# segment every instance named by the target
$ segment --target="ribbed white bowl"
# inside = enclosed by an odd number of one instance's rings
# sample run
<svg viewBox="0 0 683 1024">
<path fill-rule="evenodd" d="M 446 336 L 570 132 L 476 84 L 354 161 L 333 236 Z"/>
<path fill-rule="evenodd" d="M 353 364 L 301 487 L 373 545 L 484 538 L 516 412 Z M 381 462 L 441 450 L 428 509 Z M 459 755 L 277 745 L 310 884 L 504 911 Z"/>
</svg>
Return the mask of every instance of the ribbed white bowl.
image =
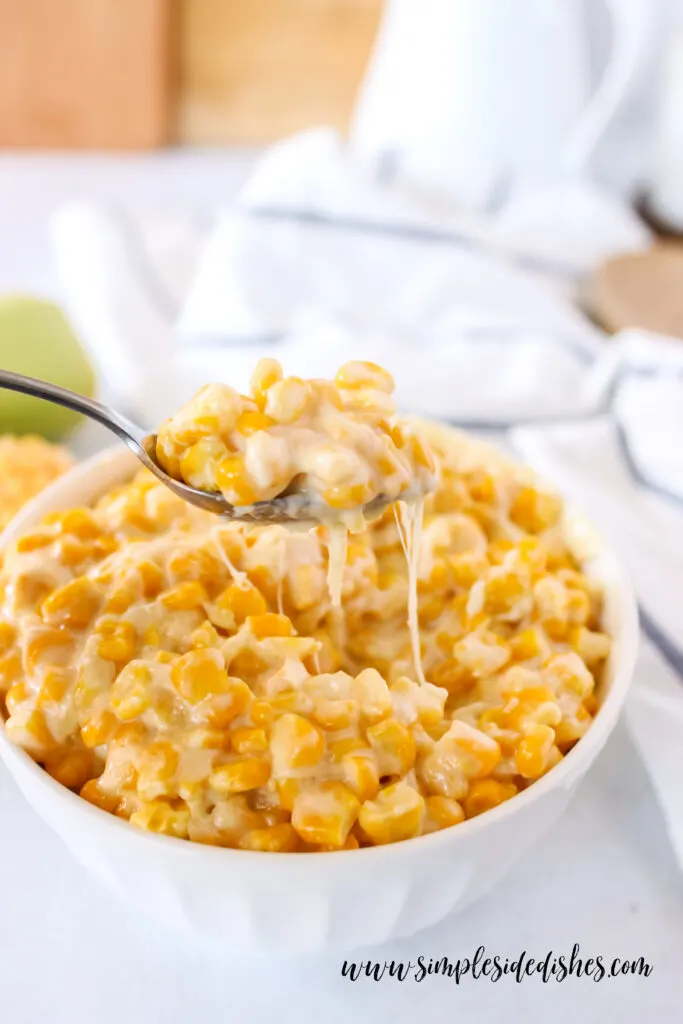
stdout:
<svg viewBox="0 0 683 1024">
<path fill-rule="evenodd" d="M 240 950 L 265 949 L 292 951 L 352 948 L 414 933 L 479 898 L 513 867 L 517 860 L 563 813 L 572 792 L 606 742 L 625 700 L 635 661 L 638 632 L 637 611 L 632 589 L 616 559 L 581 516 L 569 515 L 565 526 L 587 552 L 586 571 L 603 581 L 606 593 L 605 625 L 614 638 L 614 648 L 604 679 L 601 708 L 589 731 L 561 763 L 538 782 L 502 806 L 451 829 L 390 846 L 326 854 L 268 854 L 209 847 L 148 833 L 94 807 L 57 783 L 24 752 L 9 741 L 0 723 L 0 755 L 33 808 L 54 828 L 81 864 L 122 897 L 170 924 L 185 927 Z M 49 511 L 90 502 L 129 477 L 136 466 L 133 456 L 119 448 L 100 454 L 70 471 L 23 509 L 0 536 L 0 550 Z"/>
</svg>

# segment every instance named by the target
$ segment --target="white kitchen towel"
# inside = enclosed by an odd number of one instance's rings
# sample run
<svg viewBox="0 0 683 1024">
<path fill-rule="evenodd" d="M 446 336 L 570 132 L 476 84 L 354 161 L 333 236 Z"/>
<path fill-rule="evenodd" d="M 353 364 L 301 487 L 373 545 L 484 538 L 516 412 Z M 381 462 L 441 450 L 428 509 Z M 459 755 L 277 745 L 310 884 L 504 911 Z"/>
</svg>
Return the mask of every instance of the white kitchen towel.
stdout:
<svg viewBox="0 0 683 1024">
<path fill-rule="evenodd" d="M 110 384 L 150 426 L 209 379 L 223 379 L 244 387 L 256 357 L 266 351 L 278 356 L 290 372 L 326 375 L 352 355 L 372 358 L 392 368 L 403 408 L 443 417 L 464 426 L 509 430 L 520 451 L 591 513 L 631 567 L 641 603 L 645 642 L 628 714 L 631 730 L 651 774 L 683 866 L 683 743 L 683 358 L 678 343 L 632 333 L 608 340 L 581 315 L 569 297 L 575 280 L 608 252 L 647 245 L 647 232 L 620 204 L 585 184 L 554 185 L 513 197 L 486 223 L 397 192 L 390 183 L 371 179 L 331 132 L 314 130 L 280 144 L 265 155 L 233 208 L 162 228 L 110 210 L 75 204 L 59 212 L 52 231 L 69 310 Z"/>
<path fill-rule="evenodd" d="M 446 415 L 456 410 L 462 420 L 503 419 L 556 416 L 597 408 L 610 379 L 612 356 L 603 361 L 603 338 L 576 309 L 569 297 L 577 279 L 607 253 L 647 245 L 648 233 L 626 207 L 587 184 L 557 184 L 515 194 L 486 220 L 409 195 L 368 172 L 332 131 L 321 129 L 299 134 L 266 152 L 232 208 L 162 222 L 80 202 L 59 210 L 53 224 L 54 249 L 70 315 L 88 344 L 109 388 L 150 424 L 212 376 L 244 384 L 257 348 L 277 346 L 288 368 L 330 372 L 348 344 L 393 364 L 403 406 Z M 472 373 L 470 355 L 474 343 L 493 390 L 480 401 L 481 366 Z M 416 351 L 430 358 L 415 362 Z"/>
<path fill-rule="evenodd" d="M 679 861 L 683 867 L 683 587 L 683 352 L 680 341 L 653 338 L 634 332 L 622 336 L 622 360 L 608 414 L 561 424 L 514 428 L 512 443 L 539 472 L 584 508 L 622 558 L 629 571 L 638 595 L 643 639 L 634 685 L 627 705 L 627 721 L 659 799 Z"/>
</svg>

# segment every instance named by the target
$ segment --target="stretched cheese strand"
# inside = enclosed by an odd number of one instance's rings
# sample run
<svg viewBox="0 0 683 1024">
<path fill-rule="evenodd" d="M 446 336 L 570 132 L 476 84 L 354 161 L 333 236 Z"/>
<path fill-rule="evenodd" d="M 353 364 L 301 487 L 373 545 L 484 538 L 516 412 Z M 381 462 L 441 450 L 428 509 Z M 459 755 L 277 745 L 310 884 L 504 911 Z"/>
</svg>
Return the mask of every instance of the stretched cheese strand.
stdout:
<svg viewBox="0 0 683 1024">
<path fill-rule="evenodd" d="M 426 682 L 423 670 L 421 657 L 418 612 L 417 587 L 419 553 L 422 530 L 425 500 L 422 498 L 413 503 L 399 502 L 393 506 L 399 536 L 406 559 L 408 572 L 408 623 L 415 670 L 418 680 L 422 685 Z"/>
<path fill-rule="evenodd" d="M 327 578 L 330 597 L 333 607 L 340 607 L 341 603 L 343 576 L 346 563 L 348 543 L 348 527 L 343 523 L 328 524 L 327 528 L 328 532 L 328 574 Z"/>
</svg>

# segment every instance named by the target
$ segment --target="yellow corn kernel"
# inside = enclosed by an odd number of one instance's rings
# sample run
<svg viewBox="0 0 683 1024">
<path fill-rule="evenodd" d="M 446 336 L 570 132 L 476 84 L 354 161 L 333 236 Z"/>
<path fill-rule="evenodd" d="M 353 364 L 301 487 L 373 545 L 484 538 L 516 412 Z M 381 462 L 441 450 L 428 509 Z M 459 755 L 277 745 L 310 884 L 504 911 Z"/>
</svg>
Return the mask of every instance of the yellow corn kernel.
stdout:
<svg viewBox="0 0 683 1024">
<path fill-rule="evenodd" d="M 336 509 L 344 509 L 357 508 L 365 504 L 372 496 L 371 489 L 367 483 L 358 483 L 349 485 L 340 485 L 329 488 L 322 492 L 322 499 L 329 508 Z"/>
<path fill-rule="evenodd" d="M 378 722 L 392 712 L 392 704 L 390 692 L 387 683 L 376 669 L 368 668 L 359 673 L 351 683 L 351 699 L 355 701 L 365 719 L 371 723 Z"/>
<path fill-rule="evenodd" d="M 37 701 L 37 706 L 41 707 L 46 703 L 59 703 L 64 697 L 70 684 L 70 676 L 67 671 L 55 668 L 47 670 L 44 676 Z"/>
<path fill-rule="evenodd" d="M 250 717 L 254 727 L 266 729 L 270 727 L 274 718 L 273 710 L 269 702 L 262 700 L 256 700 L 251 704 L 250 711 Z"/>
<path fill-rule="evenodd" d="M 444 660 L 429 671 L 429 679 L 435 686 L 446 689 L 451 696 L 458 696 L 470 690 L 475 682 L 475 678 L 470 669 L 464 666 L 457 660 L 451 657 Z M 451 638 L 451 649 L 454 645 Z"/>
<path fill-rule="evenodd" d="M 492 576 L 485 582 L 484 611 L 490 615 L 503 615 L 510 612 L 513 608 L 528 597 L 528 590 L 523 580 L 515 572 L 509 572 L 499 575 Z"/>
<path fill-rule="evenodd" d="M 379 365 L 369 361 L 356 360 L 344 364 L 337 372 L 335 376 L 335 384 L 340 389 L 348 389 L 373 388 L 391 395 L 395 389 L 395 383 L 391 374 Z"/>
<path fill-rule="evenodd" d="M 492 809 L 516 795 L 517 789 L 513 783 L 506 783 L 489 778 L 475 780 L 472 784 L 464 802 L 464 807 L 467 818 L 471 818 Z"/>
<path fill-rule="evenodd" d="M 21 656 L 18 650 L 9 653 L 0 658 L 0 695 L 7 692 L 20 677 L 22 673 L 22 663 Z"/>
<path fill-rule="evenodd" d="M 115 813 L 120 803 L 120 797 L 106 792 L 101 788 L 97 779 L 91 779 L 82 786 L 80 792 L 80 796 L 88 802 L 104 811 L 111 813 Z"/>
<path fill-rule="evenodd" d="M 358 818 L 360 826 L 374 844 L 381 845 L 411 838 L 419 834 L 424 810 L 424 800 L 416 790 L 405 782 L 398 782 L 381 790 L 375 799 L 367 801 L 361 807 Z"/>
<path fill-rule="evenodd" d="M 135 602 L 139 599 L 139 593 L 140 587 L 139 582 L 132 579 L 130 579 L 114 589 L 105 604 L 104 611 L 114 615 L 120 615 L 125 613 L 130 607 Z"/>
<path fill-rule="evenodd" d="M 350 754 L 342 758 L 341 763 L 344 781 L 355 794 L 361 802 L 374 798 L 378 792 L 380 783 L 378 769 L 374 760 L 367 756 Z"/>
<path fill-rule="evenodd" d="M 107 709 L 96 714 L 87 720 L 81 727 L 80 734 L 82 742 L 87 748 L 92 749 L 109 742 L 117 727 L 117 720 L 113 714 Z"/>
<path fill-rule="evenodd" d="M 62 652 L 71 645 L 72 637 L 68 632 L 55 628 L 48 628 L 36 634 L 25 644 L 25 661 L 28 674 L 35 673 L 41 658 L 49 652 L 51 659 L 55 659 L 55 651 L 61 648 Z"/>
<path fill-rule="evenodd" d="M 120 663 L 128 662 L 135 656 L 137 648 L 137 633 L 133 624 L 127 620 L 103 619 L 97 624 L 96 631 L 101 638 L 98 645 L 98 655 L 105 660 Z"/>
<path fill-rule="evenodd" d="M 199 649 L 187 653 L 178 658 L 171 669 L 171 681 L 183 697 L 192 703 L 197 703 L 211 696 L 229 692 L 230 687 L 227 672 L 223 666 L 223 660 L 218 651 Z"/>
<path fill-rule="evenodd" d="M 193 631 L 190 637 L 190 644 L 193 649 L 212 648 L 216 647 L 220 642 L 221 638 L 217 631 L 209 620 L 205 620 L 200 627 Z"/>
<path fill-rule="evenodd" d="M 262 411 L 256 410 L 246 410 L 239 415 L 235 427 L 236 432 L 245 437 L 249 436 L 259 431 L 267 430 L 274 425 L 274 421 Z"/>
<path fill-rule="evenodd" d="M 541 632 L 538 627 L 530 627 L 520 632 L 509 641 L 513 659 L 517 661 L 523 661 L 547 657 L 548 649 L 548 645 L 544 640 Z"/>
<path fill-rule="evenodd" d="M 4 656 L 10 650 L 15 638 L 15 630 L 9 623 L 0 621 L 0 656 Z"/>
<path fill-rule="evenodd" d="M 461 823 L 465 817 L 464 809 L 457 801 L 441 795 L 436 795 L 426 798 L 426 807 L 428 819 L 437 831 Z"/>
<path fill-rule="evenodd" d="M 571 589 L 568 591 L 567 604 L 567 615 L 569 622 L 572 626 L 584 626 L 590 617 L 591 611 L 591 605 L 589 596 L 583 591 L 578 589 Z"/>
<path fill-rule="evenodd" d="M 580 625 L 572 630 L 569 636 L 570 644 L 589 668 L 593 668 L 608 657 L 611 649 L 611 638 L 603 632 L 592 631 Z"/>
<path fill-rule="evenodd" d="M 299 843 L 299 838 L 293 826 L 286 821 L 263 829 L 252 830 L 244 834 L 239 841 L 239 847 L 246 850 L 269 852 L 292 852 L 296 850 Z"/>
<path fill-rule="evenodd" d="M 172 610 L 187 611 L 202 607 L 208 599 L 206 591 L 202 584 L 196 580 L 189 580 L 177 584 L 161 594 L 160 599 L 164 606 Z"/>
<path fill-rule="evenodd" d="M 221 795 L 227 795 L 245 792 L 265 785 L 270 777 L 270 766 L 266 760 L 259 758 L 249 758 L 224 765 L 213 771 L 209 778 L 209 785 Z"/>
<path fill-rule="evenodd" d="M 542 674 L 548 683 L 558 695 L 564 692 L 574 693 L 583 699 L 594 690 L 594 679 L 591 673 L 579 655 L 573 651 L 569 651 L 555 655 L 549 659 L 543 669 Z"/>
<path fill-rule="evenodd" d="M 291 712 L 297 715 L 303 715 L 308 716 L 313 710 L 313 702 L 311 697 L 301 690 L 295 689 L 281 690 L 274 695 L 270 700 L 270 704 L 274 714 Z"/>
<path fill-rule="evenodd" d="M 402 675 L 391 686 L 391 693 L 398 717 L 406 724 L 411 724 L 416 721 L 429 728 L 439 724 L 443 720 L 445 702 L 448 695 L 445 689 L 440 688 L 429 683 L 419 684 Z"/>
<path fill-rule="evenodd" d="M 281 809 L 286 812 L 291 812 L 293 808 L 295 799 L 305 788 L 303 781 L 295 778 L 277 779 L 275 784 Z"/>
<path fill-rule="evenodd" d="M 179 461 L 179 468 L 181 477 L 192 486 L 207 490 L 213 489 L 218 466 L 228 453 L 227 447 L 219 437 L 209 436 L 200 439 L 184 451 Z"/>
<path fill-rule="evenodd" d="M 42 531 L 25 535 L 19 538 L 16 543 L 16 551 L 19 553 L 26 553 L 41 549 L 50 545 L 55 539 L 55 535 L 47 531 Z"/>
<path fill-rule="evenodd" d="M 280 716 L 273 725 L 271 733 L 271 755 L 274 775 L 285 776 L 293 769 L 314 766 L 321 760 L 325 749 L 325 739 L 320 730 L 308 720 L 297 714 L 286 713 Z"/>
<path fill-rule="evenodd" d="M 477 580 L 481 578 L 489 567 L 489 562 L 485 554 L 474 551 L 467 551 L 448 556 L 448 562 L 451 572 L 451 578 L 457 587 L 469 590 Z"/>
<path fill-rule="evenodd" d="M 303 415 L 312 397 L 312 390 L 308 383 L 297 377 L 289 377 L 271 384 L 266 396 L 265 411 L 270 418 L 279 424 L 292 424 Z"/>
<path fill-rule="evenodd" d="M 190 816 L 189 809 L 185 808 L 175 809 L 166 802 L 159 800 L 155 800 L 146 804 L 139 810 L 130 815 L 130 823 L 140 828 L 178 838 L 186 838 L 187 834 Z"/>
<path fill-rule="evenodd" d="M 103 531 L 94 513 L 89 508 L 74 508 L 58 514 L 56 520 L 59 526 L 60 532 L 66 534 L 72 534 L 82 540 L 92 540 L 100 537 Z"/>
<path fill-rule="evenodd" d="M 258 755 L 266 752 L 268 748 L 268 740 L 264 729 L 247 727 L 240 727 L 232 730 L 230 737 L 232 749 L 239 754 Z"/>
<path fill-rule="evenodd" d="M 15 739 L 33 755 L 38 759 L 42 759 L 56 749 L 57 744 L 51 732 L 41 711 L 35 709 L 27 718 L 22 727 L 17 727 L 21 737 L 15 735 L 12 726 L 14 720 L 10 719 L 6 726 L 7 732 L 10 739 Z"/>
<path fill-rule="evenodd" d="M 117 716 L 121 721 L 128 722 L 138 717 L 148 710 L 151 705 L 149 686 L 151 682 L 151 673 L 148 667 L 143 664 L 129 663 L 128 668 L 119 675 L 111 691 L 111 705 Z"/>
<path fill-rule="evenodd" d="M 416 748 L 415 741 L 409 729 L 401 723 L 391 718 L 370 725 L 367 730 L 367 737 L 376 759 L 380 776 L 395 775 L 403 775 L 412 768 L 416 757 Z"/>
<path fill-rule="evenodd" d="M 547 725 L 532 723 L 525 728 L 516 753 L 515 764 L 517 773 L 523 777 L 529 779 L 539 778 L 545 771 L 555 742 L 555 730 Z"/>
<path fill-rule="evenodd" d="M 77 750 L 65 753 L 60 752 L 47 757 L 45 763 L 45 769 L 55 780 L 69 789 L 80 790 L 92 776 L 94 768 L 94 760 L 91 750 Z"/>
<path fill-rule="evenodd" d="M 268 662 L 261 657 L 257 652 L 247 647 L 245 647 L 230 659 L 229 667 L 231 675 L 241 679 L 250 679 L 261 674 L 268 666 Z"/>
<path fill-rule="evenodd" d="M 257 587 L 247 581 L 244 586 L 237 583 L 230 584 L 217 599 L 216 603 L 219 607 L 228 611 L 233 615 L 235 623 L 239 625 L 249 617 L 258 617 L 267 613 L 267 602 Z"/>
<path fill-rule="evenodd" d="M 14 715 L 25 701 L 29 698 L 29 694 L 24 682 L 18 682 L 9 689 L 5 696 L 5 703 L 8 715 Z"/>
<path fill-rule="evenodd" d="M 278 382 L 282 380 L 283 374 L 282 367 L 275 359 L 263 358 L 258 361 L 250 381 L 251 392 L 259 409 L 263 410 L 266 405 L 268 389 Z"/>
<path fill-rule="evenodd" d="M 165 576 L 161 568 L 152 562 L 146 561 L 138 564 L 138 572 L 141 580 L 143 597 L 151 599 L 156 598 L 164 587 L 165 581 Z"/>
<path fill-rule="evenodd" d="M 262 639 L 268 637 L 288 637 L 292 636 L 294 632 L 292 624 L 290 620 L 287 616 L 280 614 L 268 612 L 261 614 L 247 616 L 246 623 L 252 634 L 258 639 Z"/>
<path fill-rule="evenodd" d="M 319 784 L 303 791 L 296 796 L 293 802 L 291 823 L 301 838 L 308 843 L 317 844 L 328 844 L 335 848 L 341 848 L 346 841 L 349 833 L 358 816 L 360 804 L 357 798 L 350 789 L 340 782 L 331 781 Z"/>
<path fill-rule="evenodd" d="M 216 728 L 225 729 L 238 717 L 246 713 L 253 699 L 251 691 L 245 682 L 237 677 L 228 676 L 226 689 L 222 692 L 208 698 L 204 710 L 205 718 L 210 725 Z"/>
<path fill-rule="evenodd" d="M 530 486 L 523 486 L 518 492 L 511 505 L 509 513 L 510 519 L 518 526 L 530 533 L 535 534 L 554 526 L 558 521 L 562 513 L 562 503 L 559 498 L 551 494 L 541 492 Z"/>
<path fill-rule="evenodd" d="M 253 483 L 250 479 L 243 461 L 239 456 L 228 456 L 219 463 L 216 472 L 216 483 L 220 490 L 231 503 L 238 506 L 250 505 L 258 500 L 258 493 Z"/>
<path fill-rule="evenodd" d="M 328 740 L 327 745 L 327 751 L 332 762 L 336 764 L 340 764 L 347 755 L 352 754 L 361 753 L 367 755 L 370 753 L 368 744 L 359 736 L 348 736 L 333 740 Z"/>
<path fill-rule="evenodd" d="M 318 699 L 315 703 L 313 714 L 316 721 L 324 728 L 330 730 L 340 730 L 348 728 L 354 720 L 356 713 L 356 704 L 350 700 L 340 700 Z"/>
<path fill-rule="evenodd" d="M 99 608 L 102 599 L 100 590 L 88 579 L 82 577 L 73 580 L 51 593 L 44 601 L 41 610 L 43 616 L 48 623 L 55 626 L 67 626 L 77 629 L 81 629 L 87 627 Z"/>
</svg>

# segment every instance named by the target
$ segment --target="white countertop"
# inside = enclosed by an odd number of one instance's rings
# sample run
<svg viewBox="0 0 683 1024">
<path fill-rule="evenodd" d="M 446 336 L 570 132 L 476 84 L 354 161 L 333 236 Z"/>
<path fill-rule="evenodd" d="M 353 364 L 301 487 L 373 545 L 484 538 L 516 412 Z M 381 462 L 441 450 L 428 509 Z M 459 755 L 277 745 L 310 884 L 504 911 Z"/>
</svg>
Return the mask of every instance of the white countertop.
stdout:
<svg viewBox="0 0 683 1024">
<path fill-rule="evenodd" d="M 547 1020 L 557 1024 L 673 1022 L 682 1019 L 683 887 L 648 780 L 623 729 L 612 739 L 558 827 L 487 898 L 458 917 L 412 939 L 355 954 L 354 959 L 415 961 L 418 956 L 472 957 L 480 944 L 491 954 L 514 957 L 523 950 L 540 960 L 549 952 L 569 954 L 577 942 L 583 956 L 645 958 L 654 968 L 650 978 L 570 979 L 564 982 L 464 980 L 458 988 L 449 978 L 428 977 L 423 982 L 363 979 L 354 983 L 339 976 L 343 956 L 310 957 L 291 960 L 240 957 L 165 928 L 122 905 L 86 873 L 27 805 L 2 766 L 0 773 L 0 1020 L 9 1024 L 148 1024 L 211 1020 L 265 1022 L 336 1021 L 477 1021 L 481 1024 L 534 1024 Z M 253 153 L 213 153 L 124 157 L 0 156 L 0 290 L 28 290 L 59 297 L 47 246 L 46 217 L 64 199 L 84 196 L 140 205 L 207 207 L 230 198 L 250 170 Z"/>
</svg>

